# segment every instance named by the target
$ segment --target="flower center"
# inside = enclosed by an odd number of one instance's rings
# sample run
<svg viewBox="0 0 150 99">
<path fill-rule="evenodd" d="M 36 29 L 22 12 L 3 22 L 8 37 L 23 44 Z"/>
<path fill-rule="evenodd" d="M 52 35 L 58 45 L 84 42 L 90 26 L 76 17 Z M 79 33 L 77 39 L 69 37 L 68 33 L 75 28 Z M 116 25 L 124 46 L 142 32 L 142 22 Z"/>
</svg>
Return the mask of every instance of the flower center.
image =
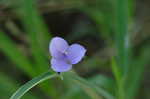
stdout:
<svg viewBox="0 0 150 99">
<path fill-rule="evenodd" d="M 68 52 L 66 50 L 63 54 L 65 58 L 65 60 L 68 64 L 72 64 L 71 63 L 67 56 Z"/>
</svg>

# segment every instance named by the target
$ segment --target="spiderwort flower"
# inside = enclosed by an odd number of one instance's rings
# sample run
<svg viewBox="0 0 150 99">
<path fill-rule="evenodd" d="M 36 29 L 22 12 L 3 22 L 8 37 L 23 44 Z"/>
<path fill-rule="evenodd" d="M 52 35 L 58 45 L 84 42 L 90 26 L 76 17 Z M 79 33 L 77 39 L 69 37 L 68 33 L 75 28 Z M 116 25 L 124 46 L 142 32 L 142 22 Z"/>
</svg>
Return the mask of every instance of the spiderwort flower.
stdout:
<svg viewBox="0 0 150 99">
<path fill-rule="evenodd" d="M 71 68 L 72 70 L 72 65 L 75 64 L 76 64 L 81 61 L 84 56 L 86 52 L 86 49 L 82 46 L 79 44 L 73 44 L 69 46 L 67 42 L 67 40 L 66 42 L 63 38 L 59 37 L 54 37 L 51 41 L 49 46 L 49 50 L 51 54 L 52 57 L 51 62 L 51 67 L 54 71 L 59 72 L 65 72 L 70 70 Z"/>
</svg>

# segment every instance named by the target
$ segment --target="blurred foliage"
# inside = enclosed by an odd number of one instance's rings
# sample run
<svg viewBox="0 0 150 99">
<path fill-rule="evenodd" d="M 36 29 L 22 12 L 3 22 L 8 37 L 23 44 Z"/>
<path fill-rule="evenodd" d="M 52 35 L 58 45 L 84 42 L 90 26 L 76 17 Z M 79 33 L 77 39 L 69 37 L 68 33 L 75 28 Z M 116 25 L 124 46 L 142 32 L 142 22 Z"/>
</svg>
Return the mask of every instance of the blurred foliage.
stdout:
<svg viewBox="0 0 150 99">
<path fill-rule="evenodd" d="M 0 76 L 0 99 L 8 99 L 19 86 L 36 76 L 50 70 L 50 73 L 54 73 L 50 68 L 50 56 L 48 50 L 49 42 L 52 37 L 57 36 L 63 37 L 71 43 L 76 42 L 84 45 L 87 49 L 87 55 L 83 61 L 75 66 L 74 67 L 77 74 L 69 72 L 63 74 L 64 78 L 63 81 L 58 78 L 44 82 L 23 97 L 23 99 L 81 99 L 85 98 L 90 99 L 109 99 L 113 98 L 122 99 L 149 99 L 150 85 L 148 75 L 150 74 L 149 70 L 150 50 L 150 33 L 149 26 L 150 21 L 148 12 L 150 8 L 150 4 L 149 0 L 110 0 L 0 0 Z"/>
</svg>

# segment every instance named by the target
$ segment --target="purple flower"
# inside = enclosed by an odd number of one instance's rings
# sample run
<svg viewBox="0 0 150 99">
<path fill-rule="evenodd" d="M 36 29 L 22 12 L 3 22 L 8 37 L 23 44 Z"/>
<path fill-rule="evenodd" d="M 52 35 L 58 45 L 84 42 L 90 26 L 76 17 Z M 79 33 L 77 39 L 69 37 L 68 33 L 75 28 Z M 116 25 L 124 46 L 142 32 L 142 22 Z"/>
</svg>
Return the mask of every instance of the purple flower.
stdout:
<svg viewBox="0 0 150 99">
<path fill-rule="evenodd" d="M 86 52 L 86 49 L 82 46 L 78 44 L 73 44 L 69 46 L 67 42 L 62 38 L 58 37 L 54 37 L 51 41 L 49 46 L 49 50 L 51 54 L 52 58 L 51 61 L 52 69 L 57 72 L 65 72 L 70 70 L 71 68 L 72 70 L 72 65 L 75 64 L 76 64 L 81 61 L 81 60 L 84 56 Z"/>
</svg>

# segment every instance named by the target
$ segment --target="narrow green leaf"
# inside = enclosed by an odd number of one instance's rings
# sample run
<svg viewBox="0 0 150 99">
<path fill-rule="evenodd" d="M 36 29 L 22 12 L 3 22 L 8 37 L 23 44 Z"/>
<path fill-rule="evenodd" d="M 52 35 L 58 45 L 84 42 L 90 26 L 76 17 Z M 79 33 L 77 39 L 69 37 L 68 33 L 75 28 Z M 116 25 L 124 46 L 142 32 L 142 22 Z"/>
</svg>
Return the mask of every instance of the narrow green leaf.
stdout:
<svg viewBox="0 0 150 99">
<path fill-rule="evenodd" d="M 10 99 L 19 99 L 27 92 L 32 88 L 38 84 L 44 81 L 52 78 L 57 77 L 57 74 L 51 74 L 49 71 L 33 79 L 25 84 L 21 87 L 12 95 Z"/>
<path fill-rule="evenodd" d="M 30 76 L 32 76 L 32 77 L 36 75 L 31 63 L 30 62 L 26 56 L 19 50 L 15 43 L 16 42 L 13 42 L 9 37 L 8 38 L 6 34 L 0 31 L 0 50 L 4 52 L 11 60 L 17 64 L 16 66 L 20 67 L 19 68 Z"/>
<path fill-rule="evenodd" d="M 19 85 L 17 82 L 7 75 L 1 72 L 0 75 L 0 85 L 1 83 L 0 87 L 0 91 L 1 95 L 0 94 L 0 99 L 8 99 L 11 95 L 13 92 L 14 91 L 16 90 Z M 32 93 L 27 93 L 29 94 L 25 95 L 26 96 L 22 99 L 29 99 L 27 98 L 32 99 L 40 99 Z"/>
<path fill-rule="evenodd" d="M 114 91 L 116 88 L 115 83 L 112 79 L 107 77 L 103 75 L 97 75 L 93 77 L 87 79 L 87 81 L 93 85 L 96 85 L 98 87 L 104 88 L 105 90 L 112 94 L 114 94 L 115 91 Z M 76 97 L 84 97 L 82 98 L 87 97 L 82 91 L 80 87 L 80 85 L 79 87 L 77 83 L 76 86 L 74 83 L 70 82 L 70 79 L 67 80 L 66 78 L 65 82 L 69 82 L 70 87 L 69 88 L 69 89 L 65 95 L 64 94 L 63 99 L 76 99 Z M 92 99 L 96 99 L 97 98 L 92 98 Z M 90 98 L 91 99 L 91 97 L 93 96 L 90 96 Z M 88 99 L 89 99 L 89 97 L 87 98 Z M 87 94 L 89 95 L 91 94 Z M 68 83 L 67 84 L 68 86 Z"/>
<path fill-rule="evenodd" d="M 125 81 L 125 77 L 126 77 L 129 70 L 130 64 L 131 59 L 130 58 L 131 49 L 130 48 L 130 35 L 128 31 L 129 14 L 128 11 L 129 11 L 128 9 L 129 5 L 128 4 L 128 0 L 115 0 L 115 23 L 116 21 L 115 28 L 115 34 L 116 32 L 115 36 L 117 51 L 117 65 L 114 65 L 113 63 L 113 70 L 115 75 L 114 75 L 117 80 L 118 90 L 117 88 L 117 93 L 118 99 L 126 99 L 126 95 L 127 97 L 124 87 Z M 120 75 L 121 77 L 118 76 Z"/>
<path fill-rule="evenodd" d="M 46 53 L 49 53 L 48 50 L 49 43 L 51 36 L 46 27 L 42 18 L 42 16 L 40 16 L 40 13 L 38 9 L 36 0 L 22 0 L 20 5 L 22 5 L 19 10 L 24 13 L 22 13 L 20 14 L 20 18 L 22 21 L 23 25 L 25 28 L 26 33 L 28 34 L 30 50 L 31 50 L 32 56 L 33 59 L 35 64 L 34 66 L 36 66 L 36 70 L 35 71 L 39 74 L 47 70 L 49 66 L 48 56 L 50 56 Z M 41 84 L 43 92 L 44 90 L 49 96 L 51 93 L 51 97 L 55 98 L 58 97 L 57 92 L 55 86 L 49 86 L 49 84 L 54 85 L 52 80 L 48 82 L 43 83 L 45 84 Z"/>
<path fill-rule="evenodd" d="M 90 83 L 84 79 L 76 75 L 76 74 L 72 72 L 69 72 L 62 74 L 67 77 L 66 78 L 70 79 L 71 80 L 75 83 L 79 85 L 83 90 L 93 98 L 94 97 L 98 98 L 99 96 L 99 99 L 101 99 L 101 96 L 105 97 L 107 99 L 113 99 L 114 97 L 109 93 L 103 89 L 95 85 Z"/>
<path fill-rule="evenodd" d="M 122 76 L 120 68 L 118 68 L 117 64 L 114 58 L 112 58 L 112 70 L 117 81 L 118 84 L 119 82 L 120 81 Z"/>
<path fill-rule="evenodd" d="M 140 85 L 142 78 L 145 67 L 149 62 L 150 57 L 149 55 L 150 47 L 144 47 L 144 49 L 142 51 L 141 55 L 139 55 L 139 57 L 133 61 L 131 68 L 130 66 L 130 71 L 128 75 L 126 80 L 127 80 L 126 84 L 127 88 L 126 86 L 126 91 L 128 96 L 126 97 L 129 99 L 135 99 L 135 95 L 136 97 L 138 90 L 139 92 L 138 87 L 139 89 Z"/>
<path fill-rule="evenodd" d="M 135 99 L 136 94 L 138 91 L 139 86 L 140 88 L 140 83 L 142 78 L 141 78 L 144 71 L 145 62 L 144 62 L 140 60 L 137 62 L 137 61 L 134 63 L 132 64 L 134 65 L 131 71 L 133 72 L 131 73 L 130 74 L 130 78 L 129 76 L 127 80 L 131 82 L 130 83 L 126 83 L 126 86 L 128 86 L 128 88 L 126 88 L 127 96 L 128 99 Z M 136 65 L 136 69 L 134 68 Z"/>
<path fill-rule="evenodd" d="M 20 16 L 27 33 L 28 33 L 29 40 L 30 44 L 31 51 L 33 55 L 33 57 L 35 61 L 37 69 L 39 72 L 40 73 L 45 71 L 46 70 L 46 66 L 49 66 L 49 62 L 47 61 L 48 45 L 50 38 L 50 34 L 49 34 L 47 29 L 40 15 L 39 14 L 37 9 L 35 0 L 22 0 L 20 10 L 21 11 L 23 12 L 21 16 Z"/>
<path fill-rule="evenodd" d="M 117 52 L 118 50 L 117 56 L 118 62 L 117 60 L 118 66 L 120 66 L 121 69 L 122 67 L 121 72 L 123 72 L 125 74 L 126 74 L 128 70 L 130 57 L 129 58 L 130 54 L 129 56 L 130 43 L 129 40 L 130 34 L 128 32 L 128 23 L 129 19 L 128 12 L 128 0 L 116 0 L 116 19 L 115 17 L 116 21 L 116 31 L 115 29 L 116 34 L 115 38 L 116 40 Z"/>
<path fill-rule="evenodd" d="M 113 95 L 114 95 L 116 89 L 116 85 L 115 81 L 111 78 L 104 75 L 96 75 L 96 76 L 89 78 L 88 81 L 93 84 L 98 86 L 99 87 L 103 88 L 108 92 Z"/>
<path fill-rule="evenodd" d="M 112 58 L 112 71 L 116 80 L 117 87 L 116 88 L 116 95 L 119 99 L 123 99 L 124 97 L 124 92 L 123 85 L 124 87 L 123 83 L 124 84 L 122 77 L 122 73 L 119 67 L 119 65 L 118 67 L 114 58 Z"/>
</svg>

